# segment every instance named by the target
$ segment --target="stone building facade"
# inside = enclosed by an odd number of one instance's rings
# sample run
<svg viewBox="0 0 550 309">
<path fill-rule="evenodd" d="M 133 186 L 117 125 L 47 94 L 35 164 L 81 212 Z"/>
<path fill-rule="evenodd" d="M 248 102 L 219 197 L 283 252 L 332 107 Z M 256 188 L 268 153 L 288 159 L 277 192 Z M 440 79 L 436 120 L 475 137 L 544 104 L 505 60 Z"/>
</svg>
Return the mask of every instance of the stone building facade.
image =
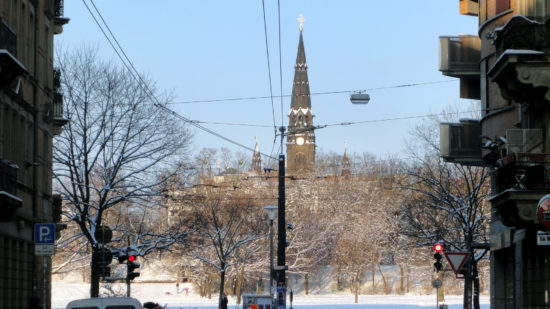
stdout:
<svg viewBox="0 0 550 309">
<path fill-rule="evenodd" d="M 439 65 L 444 74 L 460 78 L 461 84 L 461 97 L 481 100 L 481 118 L 478 123 L 470 121 L 452 125 L 448 135 L 442 137 L 445 147 L 444 158 L 457 163 L 488 166 L 494 172 L 492 177 L 490 242 L 491 276 L 491 308 L 550 308 L 549 292 L 550 282 L 550 247 L 539 241 L 540 236 L 548 232 L 542 221 L 549 218 L 550 212 L 543 209 L 539 214 L 538 204 L 550 190 L 550 0 L 459 0 L 460 13 L 479 17 L 478 35 L 440 39 L 443 63 Z"/>
<path fill-rule="evenodd" d="M 63 0 L 0 0 L 0 219 L 0 308 L 27 308 L 32 297 L 40 297 L 40 304 L 45 308 L 50 308 L 50 299 L 51 257 L 35 255 L 34 240 L 34 225 L 38 223 L 54 223 L 60 221 L 61 201 L 52 196 L 52 137 L 59 132 L 65 121 L 62 114 L 63 97 L 57 91 L 59 76 L 53 69 L 54 35 L 62 33 L 62 28 L 68 21 L 63 15 Z"/>
</svg>

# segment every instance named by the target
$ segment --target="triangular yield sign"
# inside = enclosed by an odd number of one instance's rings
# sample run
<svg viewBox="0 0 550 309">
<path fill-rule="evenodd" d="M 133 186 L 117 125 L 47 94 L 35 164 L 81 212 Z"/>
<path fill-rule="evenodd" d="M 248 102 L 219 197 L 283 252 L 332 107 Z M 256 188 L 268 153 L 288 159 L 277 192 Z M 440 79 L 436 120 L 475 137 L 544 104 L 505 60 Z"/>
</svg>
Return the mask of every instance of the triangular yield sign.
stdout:
<svg viewBox="0 0 550 309">
<path fill-rule="evenodd" d="M 452 268 L 455 274 L 457 274 L 461 269 L 465 263 L 467 258 L 468 258 L 469 254 L 468 252 L 444 252 L 444 254 Z"/>
</svg>

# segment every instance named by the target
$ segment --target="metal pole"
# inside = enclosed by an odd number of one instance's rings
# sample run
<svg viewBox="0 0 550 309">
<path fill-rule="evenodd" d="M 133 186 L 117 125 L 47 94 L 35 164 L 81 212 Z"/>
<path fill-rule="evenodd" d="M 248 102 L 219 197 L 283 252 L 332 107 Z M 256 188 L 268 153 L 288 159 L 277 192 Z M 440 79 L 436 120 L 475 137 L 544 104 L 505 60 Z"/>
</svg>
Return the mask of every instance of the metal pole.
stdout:
<svg viewBox="0 0 550 309">
<path fill-rule="evenodd" d="M 44 281 L 43 286 L 43 308 L 47 308 L 46 304 L 47 300 L 46 301 L 47 293 L 47 263 L 46 256 L 43 256 L 43 277 Z"/>
<path fill-rule="evenodd" d="M 439 296 L 439 288 L 436 288 L 436 309 L 440 308 L 439 307 L 439 302 L 438 304 Z"/>
<path fill-rule="evenodd" d="M 126 279 L 127 291 L 127 295 L 125 296 L 130 297 L 131 295 L 131 286 L 129 276 L 128 266 L 130 262 L 128 260 L 127 263 L 127 272 Z M 128 247 L 127 245 L 126 252 L 126 256 L 128 256 L 130 244 L 130 236 L 128 236 L 127 239 Z"/>
<path fill-rule="evenodd" d="M 275 303 L 274 299 L 273 278 L 274 264 L 273 235 L 273 220 L 270 220 L 270 286 L 269 284 L 270 290 L 270 294 L 272 306 L 273 309 Z"/>
</svg>

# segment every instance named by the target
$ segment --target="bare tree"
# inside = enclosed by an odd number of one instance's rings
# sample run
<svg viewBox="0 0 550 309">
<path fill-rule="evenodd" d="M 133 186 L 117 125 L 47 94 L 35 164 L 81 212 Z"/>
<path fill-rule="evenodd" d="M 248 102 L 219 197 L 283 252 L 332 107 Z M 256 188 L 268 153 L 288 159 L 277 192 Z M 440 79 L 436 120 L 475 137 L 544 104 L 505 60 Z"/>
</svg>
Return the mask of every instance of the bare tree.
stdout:
<svg viewBox="0 0 550 309">
<path fill-rule="evenodd" d="M 443 242 L 450 250 L 463 251 L 470 253 L 469 263 L 466 267 L 466 281 L 464 286 L 465 298 L 465 303 L 472 301 L 471 278 L 473 278 L 476 291 L 474 301 L 479 308 L 479 284 L 477 264 L 485 252 L 475 256 L 475 248 L 479 244 L 486 244 L 488 240 L 489 209 L 487 199 L 490 193 L 489 181 L 489 172 L 488 168 L 446 163 L 440 158 L 437 137 L 434 133 L 433 125 L 440 122 L 436 119 L 415 128 L 413 134 L 421 146 L 414 149 L 423 149 L 423 153 L 411 151 L 415 155 L 412 163 L 405 172 L 408 177 L 401 183 L 401 187 L 414 193 L 404 205 L 404 212 L 407 223 L 405 232 L 417 239 L 417 245 L 431 245 L 438 241 Z"/>
<path fill-rule="evenodd" d="M 226 280 L 226 276 L 230 268 L 240 264 L 253 257 L 252 252 L 244 249 L 249 245 L 263 236 L 263 232 L 267 227 L 264 219 L 258 219 L 265 216 L 262 207 L 256 203 L 252 196 L 238 191 L 226 191 L 215 188 L 203 188 L 199 191 L 204 193 L 182 205 L 183 209 L 181 213 L 193 219 L 196 231 L 191 238 L 191 248 L 188 249 L 187 253 L 217 271 L 219 275 L 219 306 L 221 306 Z"/>
<path fill-rule="evenodd" d="M 86 240 L 82 243 L 90 246 L 91 253 L 99 251 L 103 246 L 95 236 L 96 229 L 102 225 L 108 210 L 124 204 L 132 214 L 147 213 L 144 209 L 154 205 L 161 186 L 170 176 L 159 172 L 161 168 L 171 168 L 173 173 L 178 173 L 179 166 L 169 164 L 185 154 L 191 137 L 184 126 L 159 106 L 152 83 L 143 83 L 125 70 L 112 64 L 101 61 L 94 50 L 84 47 L 62 55 L 57 62 L 62 74 L 61 85 L 65 101 L 65 116 L 69 121 L 61 135 L 56 137 L 54 143 L 53 167 L 57 190 L 65 200 L 65 216 L 79 226 L 79 233 L 75 233 L 68 242 Z M 91 297 L 97 297 L 99 290 L 99 276 L 96 255 L 92 253 L 91 264 Z M 149 235 L 146 242 L 144 237 L 139 243 L 149 243 L 143 248 L 160 247 L 159 238 L 182 236 L 176 233 L 169 236 L 152 234 L 139 227 L 139 235 Z"/>
</svg>

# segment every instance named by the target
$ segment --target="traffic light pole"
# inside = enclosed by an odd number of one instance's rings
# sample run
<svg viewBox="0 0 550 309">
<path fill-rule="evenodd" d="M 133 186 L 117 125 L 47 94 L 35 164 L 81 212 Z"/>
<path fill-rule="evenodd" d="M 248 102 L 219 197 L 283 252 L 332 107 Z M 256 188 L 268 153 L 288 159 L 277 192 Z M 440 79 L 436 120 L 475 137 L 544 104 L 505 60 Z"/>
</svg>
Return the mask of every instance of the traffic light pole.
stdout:
<svg viewBox="0 0 550 309">
<path fill-rule="evenodd" d="M 127 270 L 126 268 L 127 273 L 126 278 L 127 291 L 126 296 L 129 297 L 131 296 L 131 281 L 128 275 L 128 269 L 129 261 L 126 261 L 127 266 L 126 264 Z M 126 249 L 125 256 L 129 256 L 130 238 L 128 235 L 127 240 L 127 245 Z"/>
<path fill-rule="evenodd" d="M 277 285 L 276 289 L 277 293 L 277 309 L 286 309 L 286 274 L 285 270 L 286 232 L 285 205 L 285 156 L 281 153 L 279 156 L 279 182 L 278 191 L 278 236 L 277 259 Z"/>
<path fill-rule="evenodd" d="M 286 249 L 286 230 L 285 207 L 285 156 L 281 153 L 279 156 L 278 199 L 278 236 L 277 259 L 277 285 L 276 289 L 277 295 L 276 309 L 286 309 L 286 263 L 285 259 Z M 282 136 L 284 133 L 284 127 L 280 128 Z"/>
</svg>

